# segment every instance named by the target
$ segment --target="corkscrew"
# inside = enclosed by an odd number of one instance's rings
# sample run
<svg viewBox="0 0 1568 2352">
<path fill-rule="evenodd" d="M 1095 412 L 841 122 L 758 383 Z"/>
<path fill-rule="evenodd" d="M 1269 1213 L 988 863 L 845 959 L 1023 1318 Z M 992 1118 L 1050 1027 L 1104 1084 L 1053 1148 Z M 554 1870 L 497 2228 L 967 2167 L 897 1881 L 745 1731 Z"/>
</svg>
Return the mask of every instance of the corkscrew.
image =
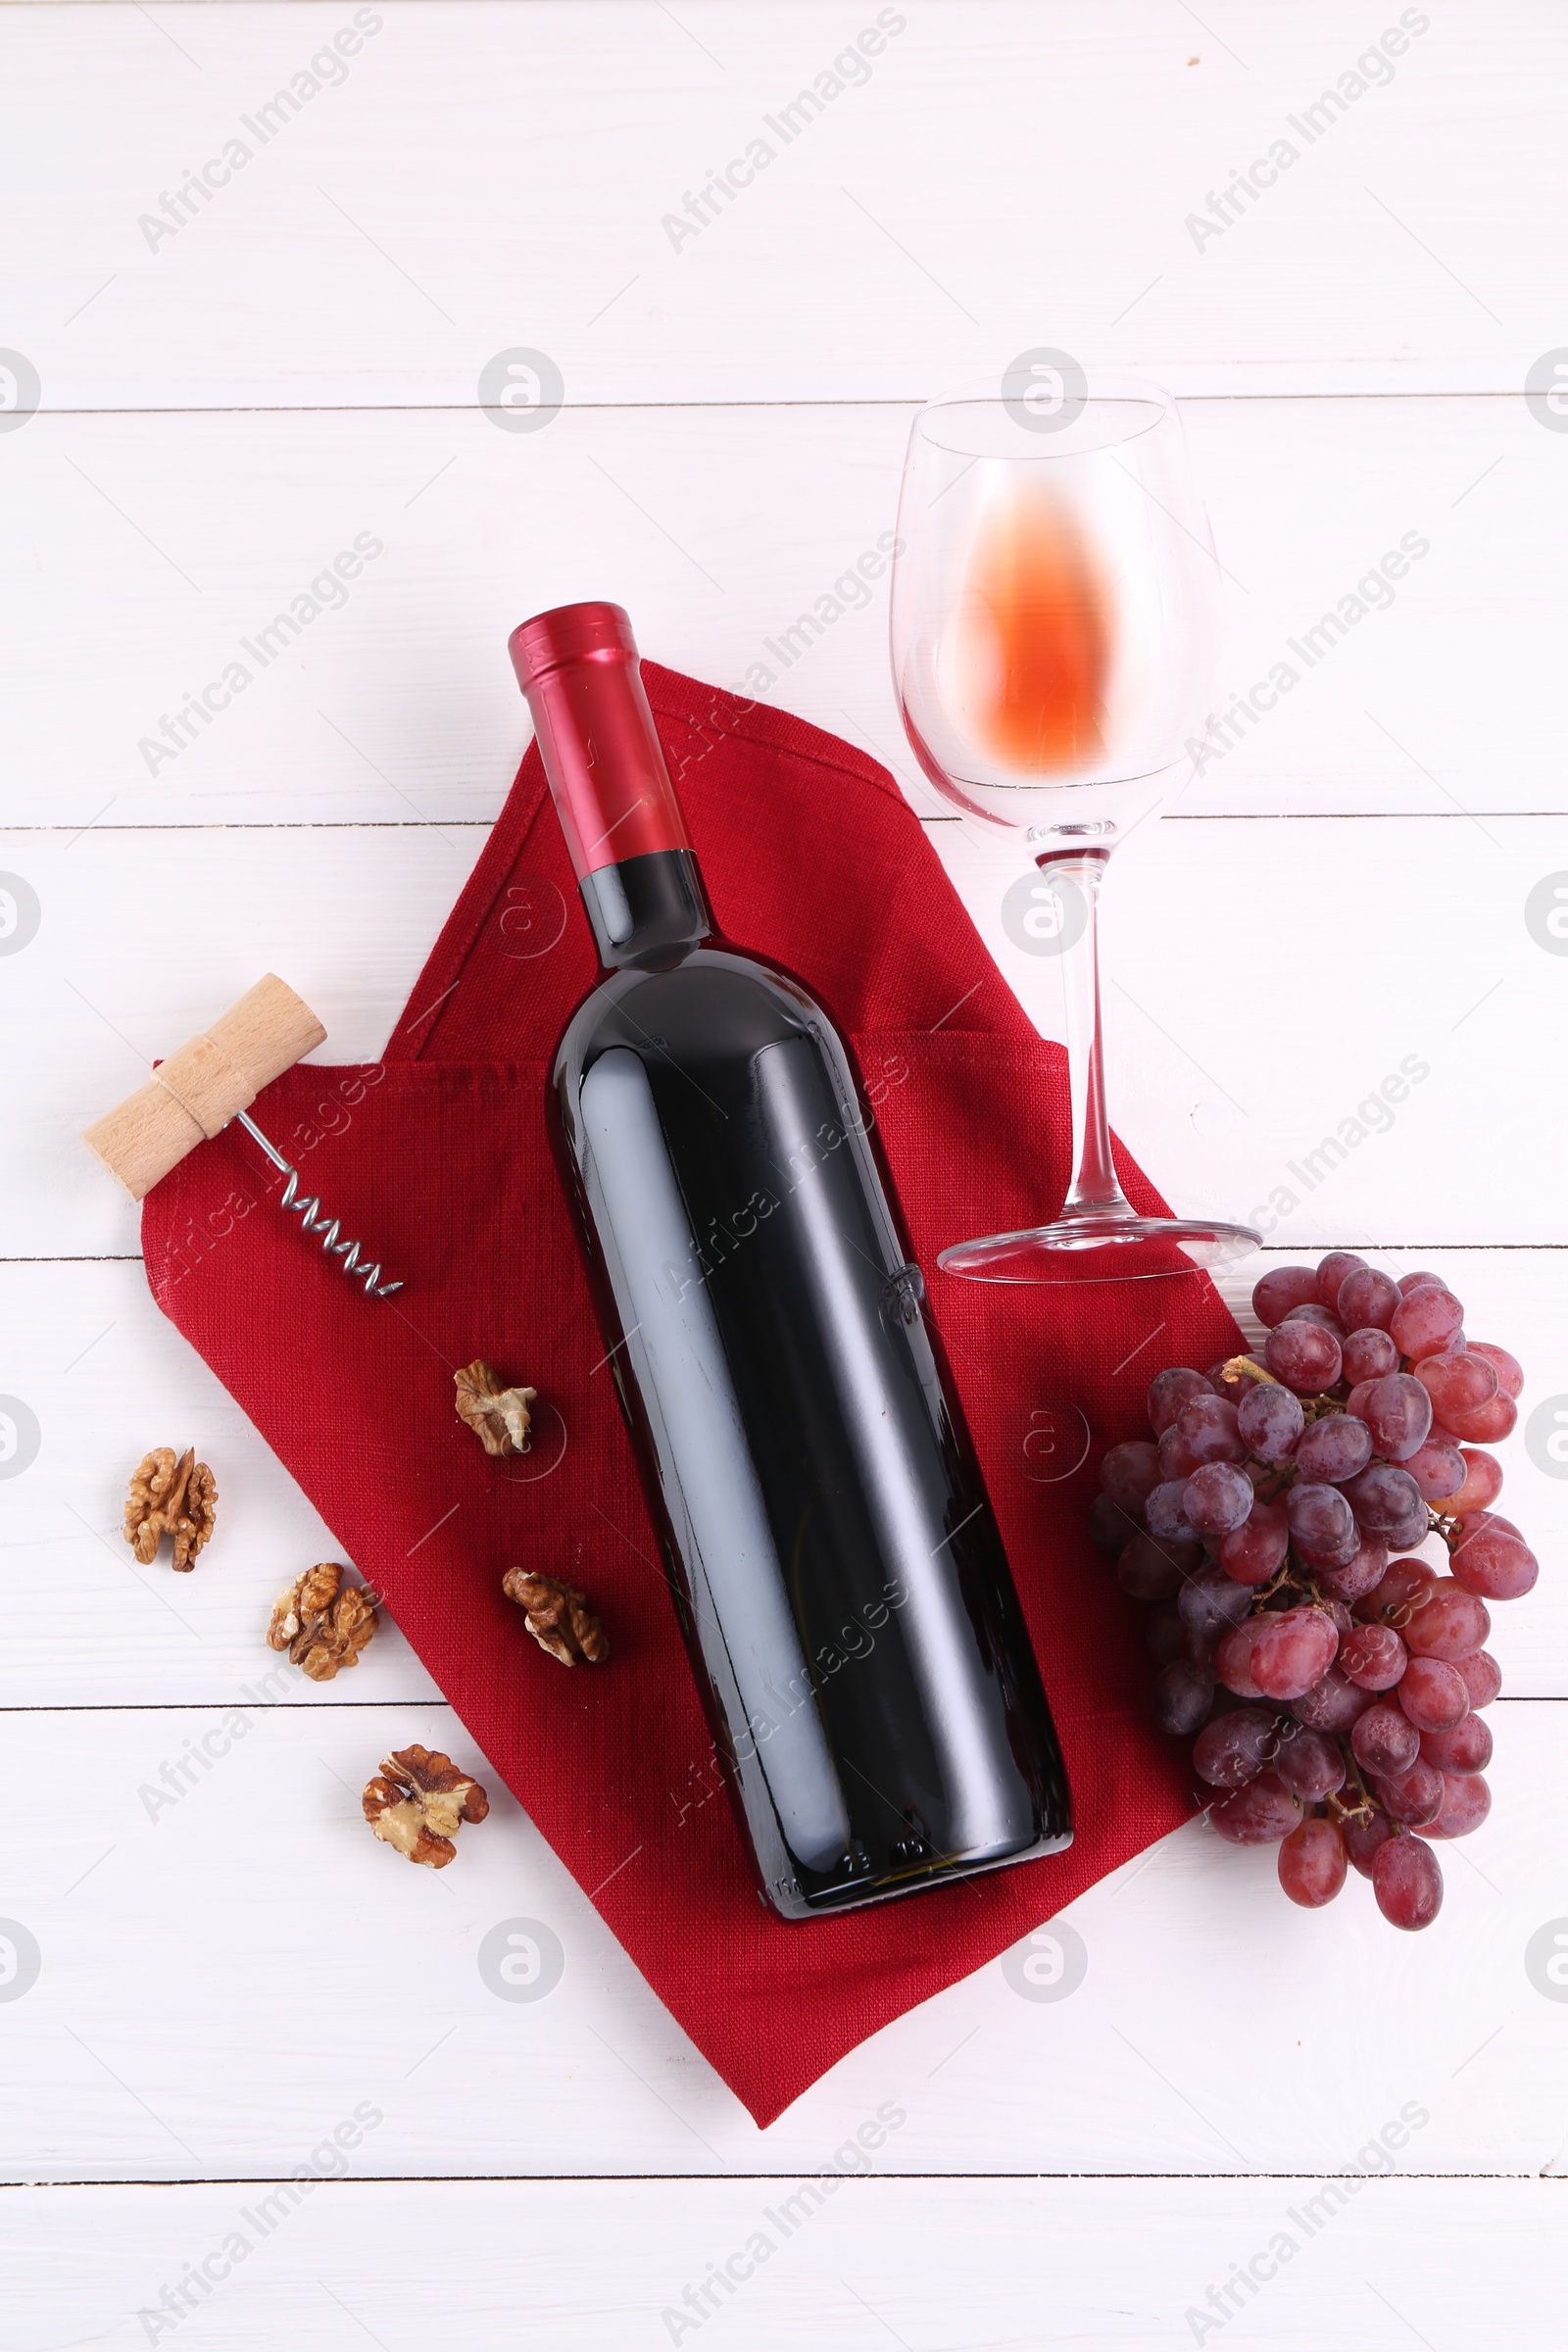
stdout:
<svg viewBox="0 0 1568 2352">
<path fill-rule="evenodd" d="M 234 1115 L 287 1179 L 276 1205 L 283 1211 L 295 1211 L 302 1216 L 302 1231 L 307 1235 L 321 1234 L 324 1252 L 341 1257 L 343 1273 L 364 1283 L 368 1296 L 386 1297 L 403 1288 L 401 1281 L 379 1283 L 382 1267 L 379 1261 L 365 1267 L 360 1264 L 362 1246 L 358 1240 L 339 1241 L 340 1220 L 322 1217 L 319 1196 L 299 1197 L 300 1174 L 243 1109 Z"/>
<path fill-rule="evenodd" d="M 262 1090 L 326 1038 L 326 1031 L 309 1006 L 275 975 L 268 974 L 212 1025 L 164 1061 L 144 1087 L 87 1129 L 82 1138 L 133 1200 L 139 1200 L 195 1147 L 237 1119 L 286 1180 L 276 1205 L 301 1217 L 303 1234 L 320 1237 L 322 1249 L 370 1297 L 385 1298 L 404 1287 L 400 1281 L 381 1282 L 381 1262 L 362 1264 L 363 1243 L 340 1238 L 340 1220 L 322 1215 L 320 1197 L 303 1195 L 301 1174 L 248 1114 L 248 1107 Z"/>
</svg>

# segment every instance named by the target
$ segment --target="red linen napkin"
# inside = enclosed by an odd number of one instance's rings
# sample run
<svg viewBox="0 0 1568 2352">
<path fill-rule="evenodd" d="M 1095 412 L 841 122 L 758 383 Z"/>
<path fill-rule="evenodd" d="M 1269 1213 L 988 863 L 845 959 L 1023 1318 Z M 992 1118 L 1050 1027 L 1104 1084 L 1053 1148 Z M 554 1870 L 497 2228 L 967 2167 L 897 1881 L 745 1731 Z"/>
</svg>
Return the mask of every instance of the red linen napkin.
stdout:
<svg viewBox="0 0 1568 2352">
<path fill-rule="evenodd" d="M 936 1272 L 935 1252 L 953 1240 L 1030 1223 L 1058 1204 L 1068 1176 L 1069 1117 L 1062 1052 L 1039 1040 L 987 954 L 897 785 L 861 753 L 800 721 L 645 663 L 644 676 L 720 924 L 742 943 L 799 972 L 852 1035 L 1024 1603 L 1072 1780 L 1077 1840 L 1067 1853 L 856 1914 L 787 1926 L 761 1907 L 721 1785 L 607 1370 L 542 1113 L 547 1065 L 563 1024 L 595 975 L 589 934 L 534 751 L 378 1064 L 296 1068 L 262 1095 L 254 1114 L 326 1204 L 407 1286 L 388 1301 L 368 1301 L 274 1204 L 277 1180 L 237 1126 L 194 1152 L 146 1199 L 142 1230 L 151 1289 L 300 1483 L 519 1800 L 689 2035 L 764 2126 L 859 2039 L 995 1955 L 1194 1811 L 1183 1754 L 1147 1720 L 1148 1666 L 1129 1604 L 1083 1530 L 1101 1451 L 1141 1429 L 1144 1386 L 1163 1363 L 1208 1364 L 1239 1345 L 1236 1326 L 1203 1277 L 1064 1289 L 976 1285 Z M 519 1561 L 585 1586 L 612 1631 L 612 1662 L 566 1670 L 535 1646 L 500 1583 Z M 512 1461 L 488 1458 L 454 1412 L 453 1371 L 478 1354 L 539 1392 L 533 1450 Z M 1084 1414 L 1093 1445 L 1072 1475 L 1042 1477 L 1066 1461 L 1063 1403 Z M 1123 1152 L 1125 1186 L 1140 1207 L 1166 1205 Z"/>
</svg>

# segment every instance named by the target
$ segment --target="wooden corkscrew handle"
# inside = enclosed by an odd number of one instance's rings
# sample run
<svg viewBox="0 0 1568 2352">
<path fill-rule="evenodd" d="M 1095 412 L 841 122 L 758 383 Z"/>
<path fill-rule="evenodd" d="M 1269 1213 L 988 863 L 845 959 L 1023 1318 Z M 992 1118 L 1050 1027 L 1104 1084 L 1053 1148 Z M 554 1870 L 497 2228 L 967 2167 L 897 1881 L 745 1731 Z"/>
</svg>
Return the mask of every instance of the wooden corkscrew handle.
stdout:
<svg viewBox="0 0 1568 2352">
<path fill-rule="evenodd" d="M 278 977 L 269 973 L 206 1030 L 179 1048 L 138 1091 L 83 1131 L 84 1141 L 134 1200 L 139 1200 L 201 1141 L 213 1137 L 252 1103 L 259 1092 L 326 1039 L 325 1028 L 303 1000 Z"/>
</svg>

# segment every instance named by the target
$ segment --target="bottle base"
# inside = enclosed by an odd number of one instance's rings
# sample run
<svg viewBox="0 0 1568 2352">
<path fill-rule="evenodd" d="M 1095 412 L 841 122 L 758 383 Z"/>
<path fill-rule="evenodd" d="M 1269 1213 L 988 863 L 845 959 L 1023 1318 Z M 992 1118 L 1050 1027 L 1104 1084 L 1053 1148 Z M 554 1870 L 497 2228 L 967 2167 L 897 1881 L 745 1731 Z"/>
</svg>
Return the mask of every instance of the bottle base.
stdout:
<svg viewBox="0 0 1568 2352">
<path fill-rule="evenodd" d="M 759 1899 L 784 1921 L 797 1924 L 885 1903 L 1064 1852 L 1074 1842 L 1072 1830 L 1040 1838 L 1027 1846 L 1001 1854 L 975 1856 L 971 1861 L 954 1857 L 912 1865 L 906 1874 L 891 1876 L 885 1873 L 874 1881 L 851 1878 L 808 1892 L 796 1877 L 777 1879 L 758 1887 Z"/>
</svg>

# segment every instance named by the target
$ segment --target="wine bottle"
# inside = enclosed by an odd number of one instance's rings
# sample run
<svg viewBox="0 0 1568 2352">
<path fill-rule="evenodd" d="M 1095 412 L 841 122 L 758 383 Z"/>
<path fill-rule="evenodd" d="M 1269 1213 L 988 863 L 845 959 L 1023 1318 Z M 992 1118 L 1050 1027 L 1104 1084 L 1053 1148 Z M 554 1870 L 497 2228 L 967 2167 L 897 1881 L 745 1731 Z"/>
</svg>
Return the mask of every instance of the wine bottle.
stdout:
<svg viewBox="0 0 1568 2352">
<path fill-rule="evenodd" d="M 1066 1776 L 1011 1577 L 842 1038 L 802 984 L 718 935 L 644 693 L 628 615 L 612 603 L 580 603 L 534 616 L 509 640 L 602 964 L 600 979 L 564 1028 L 549 1092 L 558 1153 L 574 1201 L 608 1351 L 712 1732 L 768 1903 L 789 1920 L 842 1909 L 1063 1848 L 1071 1837 Z"/>
</svg>

